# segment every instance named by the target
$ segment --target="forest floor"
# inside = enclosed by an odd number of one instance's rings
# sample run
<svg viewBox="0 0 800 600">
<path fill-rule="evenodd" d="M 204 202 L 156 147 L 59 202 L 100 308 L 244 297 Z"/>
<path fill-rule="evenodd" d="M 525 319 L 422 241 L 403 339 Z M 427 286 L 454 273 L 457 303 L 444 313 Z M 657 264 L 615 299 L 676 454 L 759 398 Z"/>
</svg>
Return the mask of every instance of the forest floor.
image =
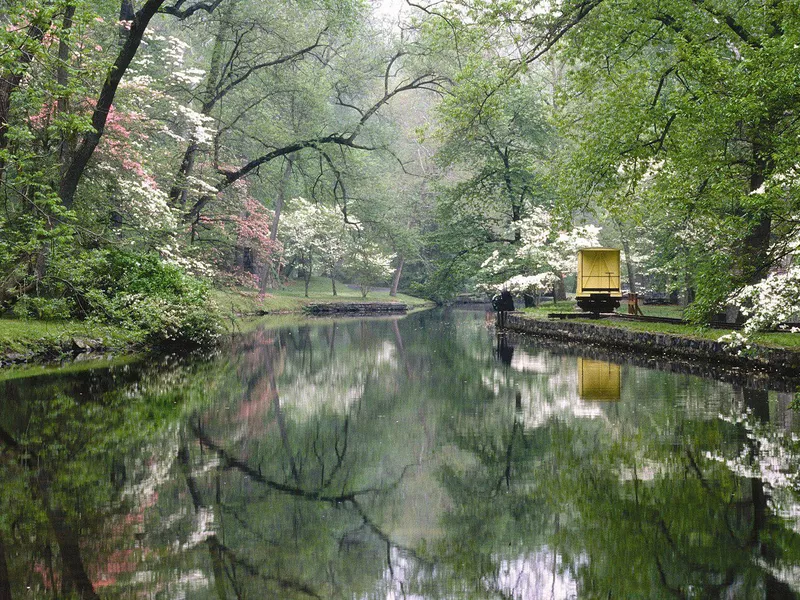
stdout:
<svg viewBox="0 0 800 600">
<path fill-rule="evenodd" d="M 83 352 L 99 352 L 120 353 L 140 349 L 142 345 L 136 336 L 122 328 L 76 321 L 44 321 L 32 319 L 0 318 L 0 367 L 11 364 L 35 361 L 52 361 Z M 330 279 L 316 277 L 310 282 L 308 298 L 304 297 L 304 286 L 302 282 L 291 282 L 262 296 L 252 290 L 213 290 L 211 296 L 220 309 L 228 327 L 238 330 L 242 328 L 235 322 L 244 317 L 269 314 L 301 314 L 305 306 L 311 303 L 330 302 L 400 302 L 408 305 L 410 309 L 434 305 L 428 301 L 402 294 L 390 298 L 387 288 L 370 291 L 366 298 L 362 298 L 360 290 L 337 281 L 337 296 L 333 296 Z"/>
<path fill-rule="evenodd" d="M 718 340 L 721 336 L 729 334 L 734 330 L 712 328 L 681 324 L 644 322 L 583 319 L 571 319 L 575 322 L 591 323 L 595 325 L 628 329 L 639 331 L 655 333 L 664 333 L 702 339 Z M 750 342 L 759 345 L 773 347 L 793 349 L 800 349 L 800 333 L 778 332 L 753 334 L 750 338 Z M 558 313 L 573 312 L 575 308 L 574 300 L 556 303 L 550 302 L 542 303 L 538 307 L 522 309 L 524 313 L 532 318 L 547 319 L 548 313 Z M 640 307 L 645 316 L 682 318 L 683 312 L 682 307 L 669 305 L 665 306 L 656 306 L 644 305 Z M 627 314 L 627 304 L 623 302 L 617 312 Z"/>
</svg>

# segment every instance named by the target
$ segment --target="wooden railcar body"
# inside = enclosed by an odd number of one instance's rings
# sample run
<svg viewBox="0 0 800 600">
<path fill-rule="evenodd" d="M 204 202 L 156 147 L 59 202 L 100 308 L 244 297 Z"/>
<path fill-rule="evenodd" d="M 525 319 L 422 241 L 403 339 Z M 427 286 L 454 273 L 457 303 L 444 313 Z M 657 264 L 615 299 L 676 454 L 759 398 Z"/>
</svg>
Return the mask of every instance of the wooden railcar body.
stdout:
<svg viewBox="0 0 800 600">
<path fill-rule="evenodd" d="M 578 264 L 576 298 L 579 307 L 584 311 L 597 313 L 612 312 L 619 306 L 622 295 L 620 269 L 620 250 L 612 248 L 585 248 L 578 251 Z"/>
</svg>

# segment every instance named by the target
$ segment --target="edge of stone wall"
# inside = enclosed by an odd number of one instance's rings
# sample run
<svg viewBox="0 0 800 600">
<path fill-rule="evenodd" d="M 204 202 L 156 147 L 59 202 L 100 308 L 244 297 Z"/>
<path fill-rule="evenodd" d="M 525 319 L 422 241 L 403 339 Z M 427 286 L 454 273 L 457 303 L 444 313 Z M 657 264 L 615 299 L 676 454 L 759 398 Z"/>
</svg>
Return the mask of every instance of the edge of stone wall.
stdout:
<svg viewBox="0 0 800 600">
<path fill-rule="evenodd" d="M 524 317 L 520 314 L 508 313 L 504 329 L 537 336 L 587 344 L 624 348 L 650 354 L 688 358 L 746 368 L 751 368 L 784 374 L 797 374 L 800 370 L 800 351 L 755 345 L 740 352 L 726 344 L 716 341 L 682 336 L 674 334 L 637 331 L 616 327 L 566 321 L 548 321 Z"/>
<path fill-rule="evenodd" d="M 315 315 L 352 314 L 360 315 L 381 314 L 403 314 L 408 311 L 408 307 L 405 303 L 381 302 L 328 302 L 309 304 L 303 307 L 303 312 Z"/>
</svg>

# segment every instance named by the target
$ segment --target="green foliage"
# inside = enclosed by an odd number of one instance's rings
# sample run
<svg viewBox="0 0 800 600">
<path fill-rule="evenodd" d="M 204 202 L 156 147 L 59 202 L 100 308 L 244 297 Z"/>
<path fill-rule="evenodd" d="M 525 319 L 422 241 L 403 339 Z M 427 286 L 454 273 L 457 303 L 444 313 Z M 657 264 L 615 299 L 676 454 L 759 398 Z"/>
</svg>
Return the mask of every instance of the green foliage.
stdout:
<svg viewBox="0 0 800 600">
<path fill-rule="evenodd" d="M 188 344 L 193 345 L 209 345 L 214 343 L 220 332 L 220 321 L 216 309 L 208 299 L 209 285 L 187 274 L 179 267 L 163 263 L 159 256 L 151 253 L 138 253 L 111 248 L 86 251 L 53 263 L 50 267 L 50 273 L 42 282 L 38 296 L 24 296 L 14 305 L 14 313 L 18 316 L 46 319 L 79 318 L 125 328 L 144 341 L 154 345 Z"/>
<path fill-rule="evenodd" d="M 615 0 L 601 3 L 570 35 L 570 43 L 563 47 L 560 57 L 567 64 L 560 88 L 559 130 L 566 138 L 556 168 L 561 197 L 572 207 L 585 206 L 589 200 L 642 227 L 653 243 L 641 253 L 648 256 L 648 266 L 670 276 L 664 286 L 696 289 L 697 301 L 690 314 L 700 321 L 721 308 L 735 289 L 763 278 L 770 269 L 778 267 L 797 234 L 798 193 L 796 167 L 798 141 L 794 118 L 799 106 L 796 92 L 798 37 L 796 12 L 784 3 L 766 3 L 745 7 L 729 2 Z"/>
<path fill-rule="evenodd" d="M 383 254 L 378 246 L 363 239 L 353 241 L 351 248 L 351 253 L 345 265 L 346 272 L 352 281 L 360 287 L 362 297 L 366 297 L 371 288 L 382 283 L 386 283 L 392 272 L 391 263 L 393 257 Z"/>
<path fill-rule="evenodd" d="M 87 286 L 85 297 L 91 307 L 93 318 L 140 330 L 147 341 L 159 345 L 185 344 L 210 345 L 216 340 L 220 332 L 219 316 L 208 300 L 209 285 L 188 275 L 177 266 L 164 264 L 157 255 L 128 252 L 113 249 L 89 252 L 76 275 L 76 287 Z"/>
</svg>

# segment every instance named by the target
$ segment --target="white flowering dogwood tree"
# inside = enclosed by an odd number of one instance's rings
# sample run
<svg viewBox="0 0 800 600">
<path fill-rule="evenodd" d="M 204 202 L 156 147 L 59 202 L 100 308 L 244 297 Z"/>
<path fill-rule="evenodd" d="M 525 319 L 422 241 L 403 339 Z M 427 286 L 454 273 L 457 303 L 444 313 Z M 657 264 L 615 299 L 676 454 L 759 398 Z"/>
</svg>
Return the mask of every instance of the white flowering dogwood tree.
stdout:
<svg viewBox="0 0 800 600">
<path fill-rule="evenodd" d="M 362 296 L 366 297 L 371 287 L 387 281 L 393 271 L 391 264 L 395 256 L 384 252 L 379 246 L 364 235 L 363 227 L 356 223 L 346 222 L 338 209 L 311 202 L 298 196 L 287 203 L 287 210 L 280 222 L 279 237 L 284 249 L 283 261 L 291 268 L 297 267 L 303 276 L 306 297 L 311 277 L 314 272 L 330 278 L 333 296 L 337 294 L 335 277 L 341 272 L 361 289 Z"/>
<path fill-rule="evenodd" d="M 382 283 L 386 283 L 393 273 L 392 262 L 396 259 L 394 255 L 384 253 L 378 245 L 361 236 L 351 239 L 349 253 L 345 265 L 345 271 L 354 283 L 358 284 L 362 297 L 366 298 L 371 288 Z"/>
<path fill-rule="evenodd" d="M 330 278 L 332 283 L 332 293 L 336 295 L 335 279 L 336 271 L 348 252 L 349 238 L 349 231 L 353 226 L 346 224 L 340 212 L 333 208 L 311 202 L 299 196 L 287 203 L 287 209 L 280 222 L 279 236 L 284 248 L 283 261 L 288 265 L 299 267 L 305 283 L 305 295 L 308 296 L 308 287 L 314 269 Z"/>
<path fill-rule="evenodd" d="M 599 227 L 594 225 L 580 225 L 568 230 L 559 229 L 551 214 L 541 206 L 528 207 L 528 214 L 519 221 L 520 243 L 504 254 L 502 250 L 494 250 L 481 266 L 481 289 L 492 292 L 506 289 L 510 292 L 537 297 L 550 288 L 557 292 L 559 287 L 563 289 L 563 278 L 577 272 L 577 252 L 580 248 L 598 246 Z"/>
</svg>

